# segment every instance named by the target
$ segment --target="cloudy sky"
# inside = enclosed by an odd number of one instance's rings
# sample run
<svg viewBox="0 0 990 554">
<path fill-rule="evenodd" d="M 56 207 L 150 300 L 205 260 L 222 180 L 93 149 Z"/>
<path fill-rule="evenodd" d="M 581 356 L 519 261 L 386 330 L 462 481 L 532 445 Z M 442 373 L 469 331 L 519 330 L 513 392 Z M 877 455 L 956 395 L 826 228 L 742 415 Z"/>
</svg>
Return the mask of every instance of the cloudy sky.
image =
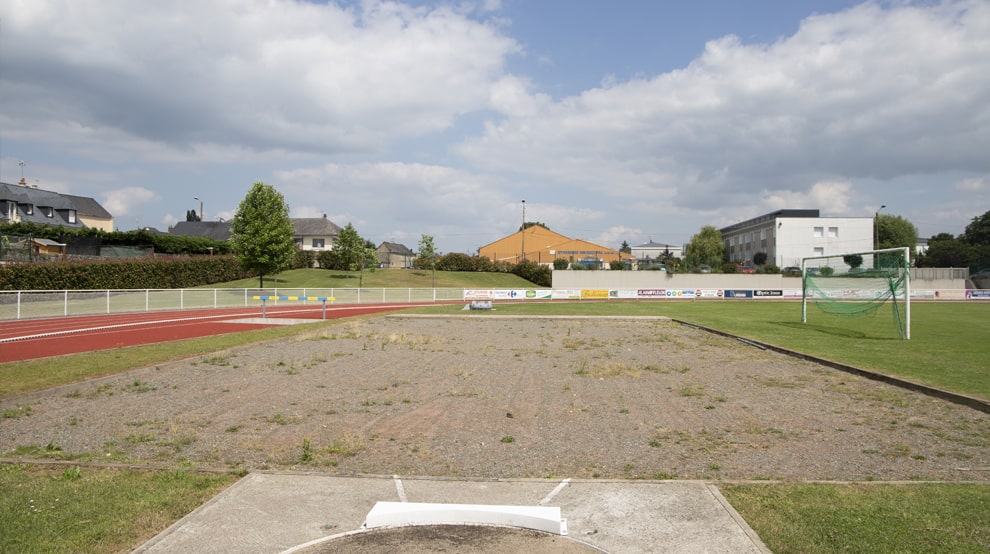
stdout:
<svg viewBox="0 0 990 554">
<path fill-rule="evenodd" d="M 415 249 L 422 234 L 434 235 L 438 250 L 468 252 L 516 231 L 525 216 L 563 234 L 613 247 L 647 241 L 683 244 L 704 225 L 724 226 L 778 209 L 820 209 L 825 216 L 870 217 L 879 209 L 912 220 L 923 238 L 941 232 L 959 234 L 972 218 L 990 210 L 990 4 L 986 1 L 697 0 L 690 2 L 570 0 L 331 1 L 277 0 L 4 0 L 0 5 L 0 180 L 96 198 L 114 215 L 119 230 L 150 226 L 165 230 L 203 202 L 206 219 L 230 218 L 252 183 L 264 180 L 284 195 L 294 218 L 326 215 L 341 226 L 351 223 L 372 242 L 397 241 Z"/>
</svg>

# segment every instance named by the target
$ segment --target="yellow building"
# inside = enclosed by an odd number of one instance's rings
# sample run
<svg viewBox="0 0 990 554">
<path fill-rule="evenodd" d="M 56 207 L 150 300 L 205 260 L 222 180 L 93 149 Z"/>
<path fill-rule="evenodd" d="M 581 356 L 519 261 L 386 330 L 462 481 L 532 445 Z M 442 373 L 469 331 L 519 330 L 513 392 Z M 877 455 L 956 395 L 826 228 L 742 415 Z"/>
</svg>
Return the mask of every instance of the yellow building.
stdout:
<svg viewBox="0 0 990 554">
<path fill-rule="evenodd" d="M 523 260 L 532 261 L 549 266 L 558 258 L 566 259 L 569 263 L 581 263 L 593 267 L 607 267 L 610 262 L 622 259 L 633 259 L 631 255 L 621 253 L 616 250 L 580 239 L 572 239 L 538 225 L 532 225 L 525 229 L 481 247 L 478 255 L 499 262 L 518 263 Z"/>
</svg>

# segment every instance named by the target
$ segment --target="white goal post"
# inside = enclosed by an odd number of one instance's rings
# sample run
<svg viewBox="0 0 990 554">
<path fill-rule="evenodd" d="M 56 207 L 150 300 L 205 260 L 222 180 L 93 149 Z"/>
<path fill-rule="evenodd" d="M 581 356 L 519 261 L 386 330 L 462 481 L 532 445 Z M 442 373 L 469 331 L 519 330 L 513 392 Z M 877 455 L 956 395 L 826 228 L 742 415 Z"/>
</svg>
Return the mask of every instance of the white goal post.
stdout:
<svg viewBox="0 0 990 554">
<path fill-rule="evenodd" d="M 910 339 L 910 247 L 885 249 L 801 258 L 802 280 L 802 322 L 807 323 L 807 308 L 809 299 L 824 312 L 836 316 L 854 317 L 872 314 L 889 303 L 895 325 L 902 338 Z"/>
</svg>

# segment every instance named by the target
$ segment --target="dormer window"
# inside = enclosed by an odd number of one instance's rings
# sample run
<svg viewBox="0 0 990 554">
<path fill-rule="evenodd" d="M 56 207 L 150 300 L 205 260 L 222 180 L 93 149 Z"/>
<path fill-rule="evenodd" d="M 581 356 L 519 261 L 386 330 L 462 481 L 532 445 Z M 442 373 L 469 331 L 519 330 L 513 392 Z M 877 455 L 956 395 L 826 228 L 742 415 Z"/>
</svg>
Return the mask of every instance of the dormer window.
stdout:
<svg viewBox="0 0 990 554">
<path fill-rule="evenodd" d="M 25 208 L 23 208 L 26 215 L 33 215 L 34 213 L 34 208 L 33 204 L 26 204 L 22 206 Z"/>
<path fill-rule="evenodd" d="M 67 222 L 73 224 L 77 222 L 76 214 L 76 210 L 71 210 L 71 209 L 67 211 Z"/>
<path fill-rule="evenodd" d="M 44 216 L 48 218 L 53 218 L 54 216 L 54 208 L 52 207 L 40 207 L 40 209 Z"/>
</svg>

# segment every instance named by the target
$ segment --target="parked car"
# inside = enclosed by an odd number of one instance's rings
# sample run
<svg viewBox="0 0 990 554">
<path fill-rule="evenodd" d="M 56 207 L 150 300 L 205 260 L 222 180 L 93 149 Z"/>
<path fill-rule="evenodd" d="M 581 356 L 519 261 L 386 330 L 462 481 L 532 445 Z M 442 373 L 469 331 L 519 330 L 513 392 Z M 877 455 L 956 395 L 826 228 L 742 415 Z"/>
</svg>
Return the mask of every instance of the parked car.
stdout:
<svg viewBox="0 0 990 554">
<path fill-rule="evenodd" d="M 710 266 L 706 265 L 702 265 L 698 267 L 697 266 L 696 271 L 700 273 L 711 273 L 712 269 Z"/>
<path fill-rule="evenodd" d="M 800 267 L 792 266 L 788 266 L 790 267 L 786 267 L 781 271 L 782 275 L 789 276 L 801 276 L 802 272 Z"/>
<path fill-rule="evenodd" d="M 737 270 L 741 273 L 748 274 L 752 274 L 756 273 L 756 268 L 755 268 L 751 266 L 739 266 Z"/>
</svg>

